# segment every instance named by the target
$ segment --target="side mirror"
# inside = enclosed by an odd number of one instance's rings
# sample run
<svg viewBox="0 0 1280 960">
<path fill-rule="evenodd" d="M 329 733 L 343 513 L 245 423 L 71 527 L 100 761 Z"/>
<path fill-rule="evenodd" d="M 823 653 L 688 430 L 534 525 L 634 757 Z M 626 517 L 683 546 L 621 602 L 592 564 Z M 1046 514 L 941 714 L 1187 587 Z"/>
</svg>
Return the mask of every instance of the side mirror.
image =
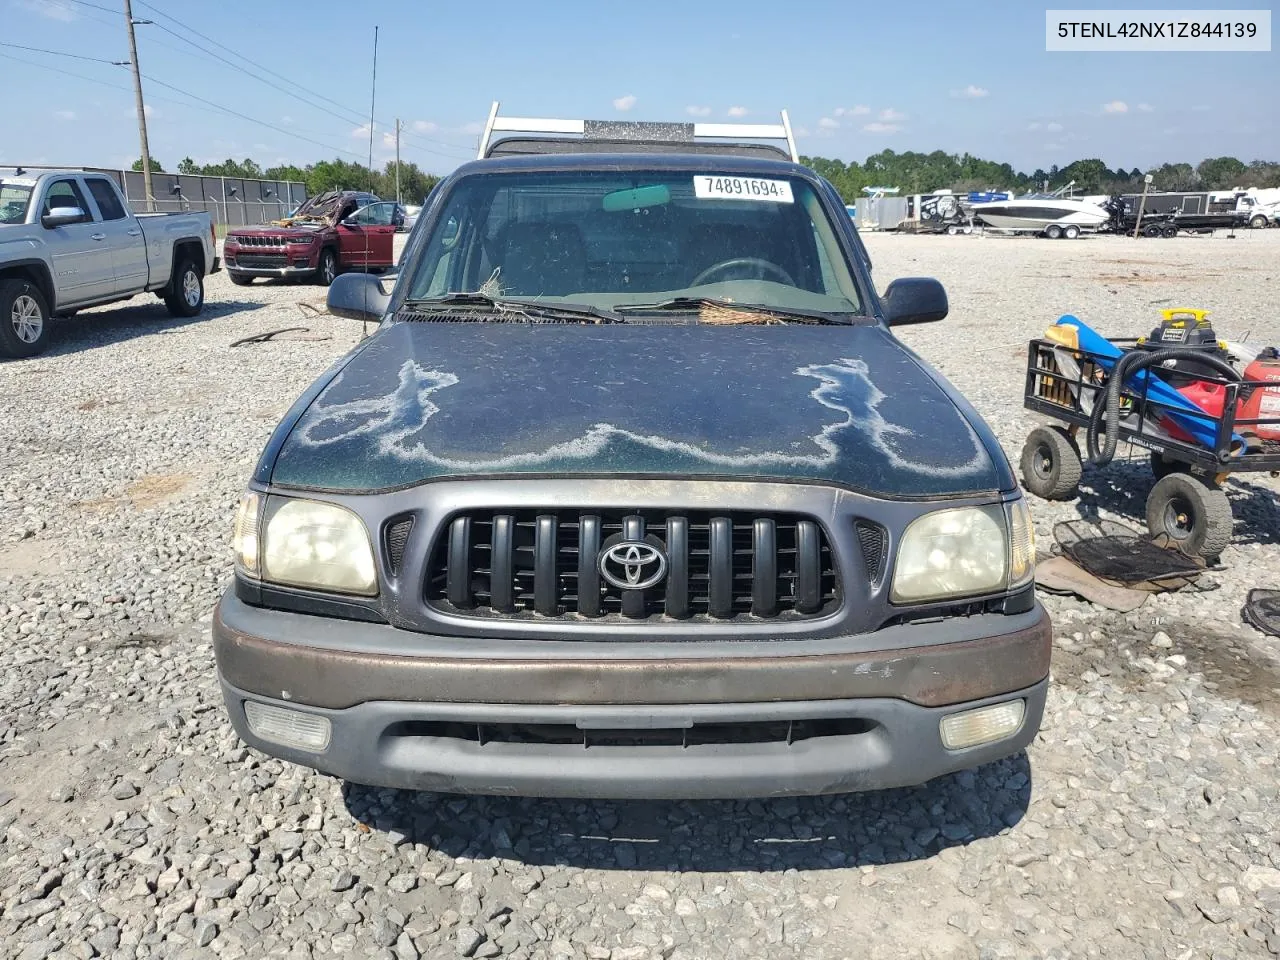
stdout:
<svg viewBox="0 0 1280 960">
<path fill-rule="evenodd" d="M 340 225 L 348 227 L 358 227 L 361 225 L 352 217 L 347 217 L 340 221 Z"/>
<path fill-rule="evenodd" d="M 88 214 L 82 209 L 78 207 L 58 207 L 41 217 L 41 225 L 47 229 L 84 222 L 90 219 Z"/>
<path fill-rule="evenodd" d="M 384 290 L 379 277 L 362 273 L 348 273 L 337 276 L 327 290 L 327 309 L 330 314 L 351 319 L 377 323 L 381 322 L 390 301 L 390 295 Z"/>
<path fill-rule="evenodd" d="M 942 284 L 934 278 L 913 277 L 897 279 L 891 282 L 882 299 L 885 309 L 887 323 L 892 326 L 936 321 L 945 318 L 949 311 L 948 299 Z"/>
</svg>

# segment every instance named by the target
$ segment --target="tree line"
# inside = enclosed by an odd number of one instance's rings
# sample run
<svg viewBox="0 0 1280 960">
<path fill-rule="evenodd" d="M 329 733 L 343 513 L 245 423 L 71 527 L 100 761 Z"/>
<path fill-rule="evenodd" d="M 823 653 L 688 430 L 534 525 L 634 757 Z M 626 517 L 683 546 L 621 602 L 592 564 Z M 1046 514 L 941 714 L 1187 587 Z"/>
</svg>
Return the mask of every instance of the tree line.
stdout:
<svg viewBox="0 0 1280 960">
<path fill-rule="evenodd" d="M 863 194 L 863 187 L 899 187 L 903 195 L 928 193 L 945 188 L 963 192 L 997 189 L 1033 190 L 1056 189 L 1075 180 L 1075 191 L 1084 194 L 1117 194 L 1141 192 L 1146 172 L 1154 177 L 1150 190 L 1174 192 L 1230 189 L 1236 187 L 1280 187 L 1280 162 L 1256 160 L 1247 164 L 1233 157 L 1207 158 L 1194 166 L 1188 163 L 1166 163 L 1145 172 L 1138 167 L 1110 169 L 1102 159 L 1080 159 L 1064 167 L 1053 166 L 1028 173 L 1016 171 L 1008 164 L 984 160 L 967 154 L 949 154 L 940 150 L 928 154 L 910 151 L 899 154 L 887 149 L 859 163 L 819 157 L 801 157 L 801 161 L 831 182 L 848 204 Z"/>
<path fill-rule="evenodd" d="M 1086 194 L 1121 194 L 1141 191 L 1145 173 L 1153 175 L 1152 191 L 1226 190 L 1235 187 L 1280 187 L 1280 162 L 1255 160 L 1247 164 L 1233 157 L 1206 158 L 1194 166 L 1189 163 L 1166 163 L 1143 172 L 1139 167 L 1110 169 L 1101 159 L 1080 159 L 1064 167 L 1053 166 L 1028 173 L 1016 171 L 1010 164 L 983 160 L 967 153 L 958 155 L 938 150 L 927 154 L 911 151 L 900 153 L 887 149 L 859 163 L 819 157 L 800 157 L 802 162 L 830 181 L 848 204 L 863 194 L 863 187 L 898 187 L 903 194 L 928 193 L 945 187 L 961 192 L 992 189 L 1053 190 L 1075 180 L 1075 191 Z M 340 159 L 322 161 L 302 167 L 291 165 L 262 168 L 251 159 L 199 165 L 188 156 L 177 165 L 179 174 L 296 181 L 305 183 L 310 196 L 334 189 L 367 190 L 387 199 L 395 197 L 395 161 L 388 162 L 383 171 Z M 421 203 L 439 179 L 411 162 L 400 163 L 401 194 L 406 203 Z M 153 157 L 152 172 L 166 172 Z M 140 159 L 132 167 L 141 171 Z"/>
<path fill-rule="evenodd" d="M 383 170 L 371 169 L 363 164 L 336 159 L 309 164 L 304 167 L 286 165 L 263 168 L 250 158 L 239 161 L 228 159 L 220 163 L 198 164 L 188 156 L 179 163 L 175 172 L 182 174 L 301 182 L 306 184 L 308 196 L 315 196 L 330 190 L 341 189 L 368 191 L 386 199 L 394 199 L 396 195 L 396 163 L 390 160 Z M 421 170 L 415 163 L 402 161 L 399 165 L 400 194 L 406 204 L 421 204 L 440 177 Z M 153 173 L 165 173 L 162 165 L 153 157 L 150 164 Z M 131 166 L 134 171 L 142 171 L 140 158 Z"/>
</svg>

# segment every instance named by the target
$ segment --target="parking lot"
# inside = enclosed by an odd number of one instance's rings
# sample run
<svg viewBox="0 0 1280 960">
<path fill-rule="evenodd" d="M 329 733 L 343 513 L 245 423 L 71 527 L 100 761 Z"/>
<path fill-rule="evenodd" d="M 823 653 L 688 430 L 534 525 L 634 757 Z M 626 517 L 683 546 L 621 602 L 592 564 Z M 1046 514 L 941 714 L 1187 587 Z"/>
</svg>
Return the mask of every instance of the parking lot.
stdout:
<svg viewBox="0 0 1280 960">
<path fill-rule="evenodd" d="M 323 315 L 323 287 L 280 283 L 233 287 L 224 273 L 210 278 L 204 315 L 175 321 L 155 298 L 88 312 L 62 324 L 47 354 L 0 365 L 0 957 L 351 957 L 806 958 L 1244 957 L 1280 955 L 1280 808 L 1275 761 L 1280 732 L 1278 643 L 1242 625 L 1239 610 L 1250 587 L 1280 587 L 1278 482 L 1265 475 L 1229 481 L 1237 526 L 1213 592 L 1154 596 L 1132 614 L 1111 613 L 1072 598 L 1043 597 L 1055 620 L 1054 679 L 1042 733 L 1026 755 L 907 790 L 829 798 L 693 803 L 559 801 L 413 794 L 348 785 L 257 754 L 239 744 L 221 709 L 208 633 L 210 610 L 231 576 L 230 529 L 236 502 L 270 430 L 306 385 L 362 338 L 362 324 Z M 1014 463 L 1034 419 L 1021 408 L 1026 342 L 1065 312 L 1112 336 L 1142 336 L 1158 323 L 1161 306 L 1206 307 L 1221 335 L 1279 344 L 1280 229 L 1211 238 L 1046 240 L 868 234 L 879 288 L 898 276 L 937 275 L 952 298 L 947 321 L 902 329 L 901 338 L 953 381 L 994 428 Z M 1144 456 L 1086 473 L 1080 503 L 1032 503 L 1040 547 L 1048 548 L 1054 523 L 1089 511 L 1139 527 L 1151 476 Z M 234 341 L 286 327 L 307 328 L 237 347 Z"/>
</svg>

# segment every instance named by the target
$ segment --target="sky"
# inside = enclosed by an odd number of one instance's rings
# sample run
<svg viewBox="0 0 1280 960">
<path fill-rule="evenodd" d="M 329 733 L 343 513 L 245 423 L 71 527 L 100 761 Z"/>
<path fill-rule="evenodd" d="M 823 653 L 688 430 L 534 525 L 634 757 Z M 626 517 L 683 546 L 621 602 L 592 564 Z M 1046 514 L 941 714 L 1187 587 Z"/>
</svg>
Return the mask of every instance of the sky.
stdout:
<svg viewBox="0 0 1280 960">
<path fill-rule="evenodd" d="M 169 171 L 186 155 L 202 163 L 250 157 L 262 165 L 368 158 L 374 27 L 379 26 L 373 160 L 379 167 L 394 156 L 393 122 L 403 121 L 401 158 L 440 175 L 471 157 L 493 99 L 507 115 L 601 119 L 776 122 L 780 108 L 788 109 L 802 154 L 860 161 L 884 149 L 969 153 L 1029 172 L 1092 156 L 1126 169 L 1219 156 L 1280 161 L 1279 53 L 1046 53 L 1044 7 L 1023 2 L 786 3 L 651 0 L 626 5 L 589 0 L 487 0 L 483 3 L 323 0 L 133 0 L 139 49 L 151 152 Z M 0 0 L 0 91 L 6 91 L 0 163 L 129 166 L 140 154 L 130 70 L 99 61 L 128 61 L 122 0 Z M 34 52 L 3 45 L 14 44 L 88 59 Z"/>
</svg>

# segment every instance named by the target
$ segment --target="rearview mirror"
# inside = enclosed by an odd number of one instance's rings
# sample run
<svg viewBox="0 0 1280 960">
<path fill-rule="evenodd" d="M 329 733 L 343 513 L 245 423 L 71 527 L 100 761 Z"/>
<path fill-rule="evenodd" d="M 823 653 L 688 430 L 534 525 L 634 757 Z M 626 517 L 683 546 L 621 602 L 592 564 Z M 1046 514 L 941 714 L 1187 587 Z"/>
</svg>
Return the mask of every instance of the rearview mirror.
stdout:
<svg viewBox="0 0 1280 960">
<path fill-rule="evenodd" d="M 41 225 L 49 230 L 57 227 L 84 222 L 90 219 L 88 214 L 81 207 L 58 207 L 43 215 L 41 219 Z"/>
<path fill-rule="evenodd" d="M 891 282 L 882 299 L 887 323 L 892 326 L 931 322 L 945 318 L 950 310 L 945 290 L 940 282 L 933 278 L 913 277 L 897 279 Z"/>
<path fill-rule="evenodd" d="M 352 217 L 347 217 L 340 221 L 341 225 L 349 227 L 357 227 L 361 225 Z"/>
<path fill-rule="evenodd" d="M 351 319 L 377 323 L 382 321 L 391 297 L 382 286 L 381 278 L 363 273 L 349 273 L 337 276 L 327 290 L 327 309 L 330 314 Z"/>
</svg>

